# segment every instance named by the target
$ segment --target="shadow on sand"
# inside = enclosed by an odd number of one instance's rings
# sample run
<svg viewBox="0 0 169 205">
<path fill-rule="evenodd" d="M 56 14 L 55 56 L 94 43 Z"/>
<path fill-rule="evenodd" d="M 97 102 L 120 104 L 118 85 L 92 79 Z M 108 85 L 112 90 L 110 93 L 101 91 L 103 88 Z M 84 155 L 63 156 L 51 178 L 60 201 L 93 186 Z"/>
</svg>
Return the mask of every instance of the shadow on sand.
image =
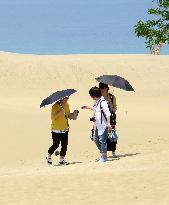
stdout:
<svg viewBox="0 0 169 205">
<path fill-rule="evenodd" d="M 106 157 L 108 158 L 107 162 L 108 161 L 119 160 L 120 158 L 127 157 L 131 157 L 132 156 L 142 154 L 140 153 L 133 153 L 129 154 L 120 154 L 115 156 L 117 157 L 110 156 Z M 110 159 L 111 159 L 112 160 L 110 160 Z"/>
<path fill-rule="evenodd" d="M 81 162 L 71 162 L 66 165 L 57 164 L 53 166 L 65 166 L 78 164 L 83 163 Z"/>
<path fill-rule="evenodd" d="M 107 161 L 111 161 L 118 160 L 121 158 L 125 157 L 129 157 L 141 154 L 142 153 L 132 153 L 128 154 L 122 154 L 116 155 L 116 157 L 109 156 L 107 157 Z M 79 164 L 84 163 L 79 161 L 78 161 L 76 162 L 71 162 L 66 165 L 55 164 L 54 166 L 65 166 Z"/>
</svg>

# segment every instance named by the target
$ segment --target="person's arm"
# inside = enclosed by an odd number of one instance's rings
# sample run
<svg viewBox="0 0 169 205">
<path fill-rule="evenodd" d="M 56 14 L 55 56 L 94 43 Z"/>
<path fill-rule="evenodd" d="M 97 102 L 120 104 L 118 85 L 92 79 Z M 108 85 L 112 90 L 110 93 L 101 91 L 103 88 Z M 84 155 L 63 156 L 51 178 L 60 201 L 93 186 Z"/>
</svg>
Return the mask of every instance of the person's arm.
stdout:
<svg viewBox="0 0 169 205">
<path fill-rule="evenodd" d="M 69 113 L 68 117 L 70 120 L 73 119 L 73 113 Z"/>
<path fill-rule="evenodd" d="M 107 102 L 111 110 L 111 111 L 116 112 L 117 109 L 116 98 L 113 94 L 109 93 L 108 102 Z"/>
<path fill-rule="evenodd" d="M 78 116 L 79 112 L 77 109 L 73 111 L 74 112 L 69 114 L 69 119 L 71 119 L 76 120 Z"/>
<path fill-rule="evenodd" d="M 81 109 L 88 109 L 92 110 L 94 109 L 88 106 L 82 106 Z"/>
<path fill-rule="evenodd" d="M 109 130 L 111 127 L 110 122 L 110 118 L 111 114 L 109 109 L 108 106 L 107 102 L 106 101 L 102 101 L 101 104 L 101 106 L 103 111 L 106 116 L 107 120 L 106 124 Z"/>
<path fill-rule="evenodd" d="M 117 105 L 116 98 L 113 94 L 113 111 L 116 112 L 117 110 Z"/>
<path fill-rule="evenodd" d="M 107 102 L 111 110 L 115 109 L 114 108 L 113 104 L 110 98 L 109 98 Z"/>
<path fill-rule="evenodd" d="M 106 125 L 108 128 L 111 128 L 110 121 L 110 116 L 107 116 L 107 120 Z"/>
<path fill-rule="evenodd" d="M 73 113 L 70 113 L 70 110 L 69 105 L 68 103 L 68 107 L 67 114 L 68 118 L 71 120 L 73 116 Z"/>
<path fill-rule="evenodd" d="M 58 111 L 53 113 L 54 117 L 55 120 L 59 118 L 63 113 L 64 115 L 64 109 L 62 108 Z"/>
<path fill-rule="evenodd" d="M 74 110 L 71 114 L 70 111 L 69 104 L 68 106 L 67 115 L 70 120 L 73 120 L 71 119 L 76 120 L 79 112 L 78 110 Z"/>
</svg>

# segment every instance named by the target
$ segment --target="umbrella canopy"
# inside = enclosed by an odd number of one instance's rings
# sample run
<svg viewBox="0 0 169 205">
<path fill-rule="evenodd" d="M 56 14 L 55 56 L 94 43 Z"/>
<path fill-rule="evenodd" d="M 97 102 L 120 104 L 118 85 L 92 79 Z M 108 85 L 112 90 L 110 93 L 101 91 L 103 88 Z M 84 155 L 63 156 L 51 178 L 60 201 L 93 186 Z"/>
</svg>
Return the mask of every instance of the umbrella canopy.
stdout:
<svg viewBox="0 0 169 205">
<path fill-rule="evenodd" d="M 131 85 L 130 84 L 127 80 L 119 76 L 115 75 L 105 75 L 95 78 L 95 79 L 99 82 L 113 86 L 127 91 L 133 91 L 135 92 Z"/>
<path fill-rule="evenodd" d="M 42 101 L 41 106 L 40 104 L 40 108 L 46 105 L 51 104 L 54 102 L 56 102 L 66 97 L 68 97 L 78 91 L 75 90 L 73 89 L 68 89 L 64 90 L 58 91 L 54 93 Z"/>
</svg>

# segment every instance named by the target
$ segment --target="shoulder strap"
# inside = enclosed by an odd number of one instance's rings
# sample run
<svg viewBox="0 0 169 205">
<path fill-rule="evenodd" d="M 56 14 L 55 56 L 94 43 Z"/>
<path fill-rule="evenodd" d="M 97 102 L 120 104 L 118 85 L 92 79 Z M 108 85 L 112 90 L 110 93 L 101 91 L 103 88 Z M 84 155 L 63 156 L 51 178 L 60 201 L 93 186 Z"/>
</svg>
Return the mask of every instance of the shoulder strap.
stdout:
<svg viewBox="0 0 169 205">
<path fill-rule="evenodd" d="M 102 102 L 106 100 L 102 100 L 101 102 L 100 100 L 100 104 L 101 116 L 101 125 L 102 123 L 102 117 L 103 115 L 106 120 L 107 122 L 107 120 L 106 116 L 102 108 L 101 103 Z"/>
</svg>

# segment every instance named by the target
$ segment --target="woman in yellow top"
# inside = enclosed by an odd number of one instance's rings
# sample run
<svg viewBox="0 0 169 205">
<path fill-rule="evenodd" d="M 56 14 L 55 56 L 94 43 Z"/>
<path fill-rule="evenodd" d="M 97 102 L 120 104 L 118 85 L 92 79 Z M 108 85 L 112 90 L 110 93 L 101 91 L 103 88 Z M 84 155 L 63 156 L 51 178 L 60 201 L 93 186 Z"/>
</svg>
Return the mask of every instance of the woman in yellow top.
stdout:
<svg viewBox="0 0 169 205">
<path fill-rule="evenodd" d="M 52 120 L 51 129 L 53 143 L 51 147 L 49 148 L 47 158 L 46 156 L 47 162 L 48 164 L 52 164 L 52 161 L 51 156 L 59 146 L 59 145 L 61 141 L 61 145 L 60 158 L 59 164 L 63 165 L 67 165 L 68 164 L 65 160 L 66 152 L 67 152 L 68 138 L 69 126 L 68 122 L 68 118 L 71 119 L 76 119 L 78 114 L 78 110 L 76 110 L 72 113 L 70 113 L 69 104 L 67 103 L 68 99 L 68 97 L 62 99 L 54 104 L 52 107 L 51 114 L 51 122 Z"/>
</svg>

